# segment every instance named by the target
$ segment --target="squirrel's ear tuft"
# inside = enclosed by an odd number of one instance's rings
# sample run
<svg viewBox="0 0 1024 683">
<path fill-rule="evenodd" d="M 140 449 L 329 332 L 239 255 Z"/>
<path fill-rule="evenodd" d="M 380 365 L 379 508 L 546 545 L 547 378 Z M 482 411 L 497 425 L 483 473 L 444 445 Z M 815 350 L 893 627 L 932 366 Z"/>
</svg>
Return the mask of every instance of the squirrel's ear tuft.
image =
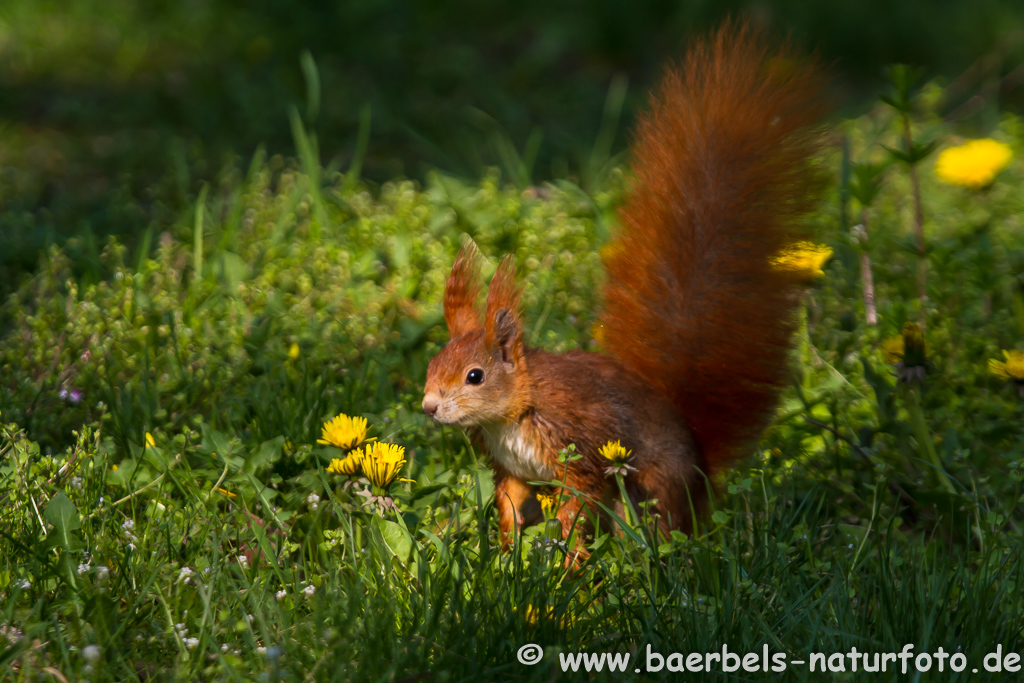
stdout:
<svg viewBox="0 0 1024 683">
<path fill-rule="evenodd" d="M 510 255 L 503 259 L 490 284 L 487 301 L 487 309 L 485 322 L 486 344 L 490 347 L 501 347 L 503 362 L 516 364 L 522 352 L 522 332 L 518 314 L 520 302 L 520 293 L 515 281 L 514 271 L 515 263 L 514 258 Z"/>
<path fill-rule="evenodd" d="M 446 283 L 443 307 L 445 320 L 452 338 L 459 336 L 481 327 L 479 313 L 476 302 L 480 290 L 479 261 L 477 248 L 472 241 L 467 241 L 458 254 Z"/>
</svg>

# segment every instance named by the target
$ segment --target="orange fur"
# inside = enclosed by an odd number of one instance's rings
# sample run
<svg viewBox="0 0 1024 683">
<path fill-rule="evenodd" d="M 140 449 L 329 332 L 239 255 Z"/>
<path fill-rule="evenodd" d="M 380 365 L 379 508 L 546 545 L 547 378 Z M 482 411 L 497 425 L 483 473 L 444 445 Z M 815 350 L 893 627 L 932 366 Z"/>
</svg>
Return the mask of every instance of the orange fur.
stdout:
<svg viewBox="0 0 1024 683">
<path fill-rule="evenodd" d="M 495 319 L 501 309 L 508 311 L 512 318 L 512 322 L 518 323 L 520 302 L 520 291 L 515 281 L 515 260 L 513 256 L 507 255 L 500 264 L 489 286 L 485 322 L 486 342 L 490 345 L 495 343 Z"/>
<path fill-rule="evenodd" d="M 725 466 L 762 430 L 773 413 L 779 389 L 790 381 L 789 358 L 798 300 L 793 274 L 771 268 L 769 258 L 805 235 L 804 218 L 814 207 L 821 181 L 811 162 L 823 142 L 817 124 L 824 111 L 822 79 L 814 69 L 800 66 L 788 52 L 770 52 L 750 28 L 729 26 L 691 50 L 681 67 L 669 70 L 638 127 L 633 147 L 634 188 L 621 212 L 621 229 L 605 263 L 608 274 L 601 317 L 604 347 L 660 392 L 668 396 L 698 440 L 704 466 L 714 471 Z"/>
<path fill-rule="evenodd" d="M 476 301 L 480 291 L 479 258 L 475 244 L 468 240 L 457 255 L 446 284 L 443 309 L 446 323 L 452 336 L 458 336 L 480 327 L 479 316 Z"/>
<path fill-rule="evenodd" d="M 771 258 L 804 235 L 802 220 L 812 210 L 821 183 L 812 162 L 820 147 L 821 81 L 814 69 L 799 65 L 787 52 L 770 52 L 748 28 L 730 25 L 691 50 L 681 67 L 668 72 L 640 123 L 633 148 L 635 183 L 621 213 L 622 227 L 605 261 L 608 275 L 600 321 L 606 354 L 575 352 L 556 354 L 524 347 L 513 259 L 505 258 L 491 282 L 482 326 L 475 303 L 479 290 L 475 249 L 467 243 L 456 260 L 446 287 L 444 308 L 451 335 L 450 343 L 429 362 L 423 408 L 441 423 L 466 426 L 492 459 L 503 544 L 512 530 L 537 518 L 532 482 L 559 480 L 585 497 L 569 496 L 557 513 L 567 535 L 578 513 L 585 513 L 584 530 L 600 519 L 592 500 L 612 506 L 618 490 L 598 449 L 615 439 L 632 452 L 625 490 L 634 504 L 647 500 L 662 532 L 688 528 L 707 500 L 705 473 L 727 465 L 764 427 L 786 380 L 799 288 L 793 273 L 771 268 Z M 571 443 L 582 458 L 564 465 L 557 456 Z"/>
</svg>

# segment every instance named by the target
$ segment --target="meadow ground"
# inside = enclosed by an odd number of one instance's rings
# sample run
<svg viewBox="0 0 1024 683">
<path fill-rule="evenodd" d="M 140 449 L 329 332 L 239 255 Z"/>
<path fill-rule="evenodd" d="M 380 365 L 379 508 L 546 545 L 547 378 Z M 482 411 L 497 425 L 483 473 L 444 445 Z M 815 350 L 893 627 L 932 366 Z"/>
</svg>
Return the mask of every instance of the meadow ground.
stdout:
<svg viewBox="0 0 1024 683">
<path fill-rule="evenodd" d="M 537 186 L 494 172 L 475 184 L 432 173 L 424 183 L 395 180 L 370 191 L 357 172 L 322 168 L 300 119 L 294 120 L 299 159 L 258 156 L 202 191 L 189 217 L 165 231 L 149 231 L 132 250 L 112 240 L 101 248 L 99 277 L 85 283 L 73 276 L 67 252 L 55 247 L 0 309 L 0 639 L 0 680 L 551 680 L 562 674 L 559 654 L 617 652 L 646 660 L 646 653 L 785 653 L 787 671 L 744 675 L 812 681 L 811 653 L 959 652 L 964 660 L 917 658 L 922 681 L 986 677 L 986 656 L 1001 646 L 1007 672 L 1024 648 L 1021 482 L 1024 450 L 1024 239 L 1024 125 L 1007 115 L 992 135 L 1016 157 L 1002 171 L 988 154 L 938 156 L 960 142 L 930 111 L 937 93 L 926 88 L 907 119 L 888 104 L 837 127 L 835 148 L 822 162 L 834 171 L 833 189 L 816 217 L 820 241 L 834 252 L 806 292 L 793 381 L 776 421 L 755 451 L 721 481 L 715 509 L 695 535 L 655 539 L 627 522 L 594 540 L 591 559 L 574 574 L 563 570 L 564 545 L 549 524 L 526 530 L 511 553 L 499 553 L 490 471 L 460 430 L 435 425 L 418 410 L 426 363 L 446 340 L 439 307 L 444 277 L 462 241 L 470 236 L 490 259 L 514 252 L 523 282 L 527 340 L 550 349 L 597 348 L 590 334 L 601 258 L 627 178 L 612 164 L 585 189 L 568 179 Z M 317 442 L 324 422 L 341 413 L 368 418 L 368 436 L 405 448 L 400 480 L 385 487 L 395 507 L 367 504 L 367 480 L 331 471 L 344 449 Z M 862 288 L 866 263 L 873 275 L 877 324 L 870 324 Z M 859 679 L 852 656 L 826 660 L 838 678 Z M 519 647 L 540 644 L 541 662 L 521 664 Z M 625 673 L 591 672 L 596 681 L 638 678 L 632 664 Z M 879 680 L 905 678 L 893 662 Z M 919 242 L 915 221 L 918 205 L 925 217 Z"/>
</svg>

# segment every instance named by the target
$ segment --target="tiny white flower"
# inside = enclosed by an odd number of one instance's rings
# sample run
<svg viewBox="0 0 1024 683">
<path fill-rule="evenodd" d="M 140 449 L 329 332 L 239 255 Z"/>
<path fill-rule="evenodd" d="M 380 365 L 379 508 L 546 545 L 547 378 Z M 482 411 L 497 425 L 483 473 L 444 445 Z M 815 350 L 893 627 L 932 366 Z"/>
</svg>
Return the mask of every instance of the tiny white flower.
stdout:
<svg viewBox="0 0 1024 683">
<path fill-rule="evenodd" d="M 283 599 L 287 594 L 286 590 L 282 589 L 282 590 L 277 591 L 275 595 L 276 599 L 279 600 Z"/>
<path fill-rule="evenodd" d="M 72 487 L 77 490 L 81 490 L 82 486 L 82 478 L 77 476 L 72 478 L 71 483 Z"/>
<path fill-rule="evenodd" d="M 311 584 L 309 584 L 303 589 L 303 593 L 307 596 L 312 596 L 315 592 L 315 588 L 316 587 Z"/>
<path fill-rule="evenodd" d="M 196 648 L 199 643 L 199 639 L 194 637 L 186 638 L 185 637 L 184 642 L 188 649 L 192 650 Z"/>
<path fill-rule="evenodd" d="M 105 566 L 97 566 L 96 569 L 97 578 L 102 581 L 102 580 L 106 580 L 109 576 L 109 568 Z"/>
<path fill-rule="evenodd" d="M 222 653 L 227 653 L 229 649 L 229 647 L 227 643 L 225 643 L 221 645 L 220 649 Z"/>
<path fill-rule="evenodd" d="M 246 616 L 249 623 L 251 624 L 254 620 L 254 616 L 251 614 L 247 614 Z"/>
<path fill-rule="evenodd" d="M 130 531 L 134 529 L 134 523 L 133 519 L 129 518 L 122 524 L 122 528 L 126 531 Z"/>
<path fill-rule="evenodd" d="M 247 569 L 249 565 L 247 557 L 244 555 L 239 555 L 237 560 L 242 569 Z"/>
<path fill-rule="evenodd" d="M 24 579 L 17 583 L 17 584 L 22 590 L 26 590 L 31 587 L 31 581 L 27 579 Z"/>
<path fill-rule="evenodd" d="M 266 647 L 260 646 L 257 647 L 257 652 L 261 654 L 265 654 L 266 652 Z"/>
<path fill-rule="evenodd" d="M 193 570 L 185 565 L 180 571 L 178 579 L 179 581 L 186 580 L 193 574 Z"/>
<path fill-rule="evenodd" d="M 88 645 L 82 649 L 82 655 L 85 660 L 90 663 L 96 662 L 101 657 L 101 648 L 96 645 Z"/>
<path fill-rule="evenodd" d="M 87 573 L 90 569 L 90 565 L 86 563 L 80 563 L 77 569 L 77 573 L 80 575 Z"/>
</svg>

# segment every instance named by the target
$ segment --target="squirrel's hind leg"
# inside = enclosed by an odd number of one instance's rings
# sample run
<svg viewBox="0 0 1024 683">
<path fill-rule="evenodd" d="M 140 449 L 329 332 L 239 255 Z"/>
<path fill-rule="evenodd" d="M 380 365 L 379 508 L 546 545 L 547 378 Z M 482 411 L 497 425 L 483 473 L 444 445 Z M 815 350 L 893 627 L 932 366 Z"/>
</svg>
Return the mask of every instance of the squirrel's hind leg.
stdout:
<svg viewBox="0 0 1024 683">
<path fill-rule="evenodd" d="M 671 460 L 663 459 L 670 464 L 665 467 L 643 468 L 631 477 L 641 500 L 657 500 L 656 504 L 649 507 L 649 512 L 656 516 L 659 534 L 667 538 L 671 530 L 679 530 L 685 533 L 691 533 L 696 520 L 700 518 L 706 507 L 708 496 L 708 482 L 695 466 L 680 464 L 676 467 Z"/>
</svg>

